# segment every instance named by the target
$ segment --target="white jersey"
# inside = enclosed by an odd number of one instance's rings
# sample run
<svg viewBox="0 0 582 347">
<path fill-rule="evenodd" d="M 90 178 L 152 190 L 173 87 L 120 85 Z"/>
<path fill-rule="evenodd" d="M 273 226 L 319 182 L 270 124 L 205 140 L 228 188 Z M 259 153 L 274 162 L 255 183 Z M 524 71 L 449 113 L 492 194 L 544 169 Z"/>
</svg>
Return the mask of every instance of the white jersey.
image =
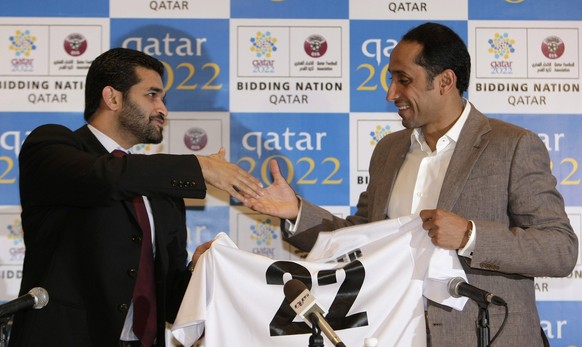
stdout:
<svg viewBox="0 0 582 347">
<path fill-rule="evenodd" d="M 344 228 L 331 232 L 320 233 L 316 243 L 305 261 L 275 260 L 238 249 L 226 234 L 220 234 L 212 246 L 200 259 L 193 274 L 172 330 L 174 337 L 184 345 L 189 346 L 196 342 L 204 331 L 205 347 L 244 346 L 271 346 L 286 347 L 307 346 L 312 332 L 310 327 L 297 316 L 286 299 L 283 290 L 284 283 L 292 278 L 302 280 L 321 306 L 327 309 L 326 319 L 346 346 L 361 346 L 365 338 L 372 336 L 378 338 L 380 346 L 426 346 L 423 297 L 460 310 L 468 299 L 450 297 L 446 286 L 452 277 L 466 277 L 455 252 L 434 247 L 417 215 Z"/>
</svg>

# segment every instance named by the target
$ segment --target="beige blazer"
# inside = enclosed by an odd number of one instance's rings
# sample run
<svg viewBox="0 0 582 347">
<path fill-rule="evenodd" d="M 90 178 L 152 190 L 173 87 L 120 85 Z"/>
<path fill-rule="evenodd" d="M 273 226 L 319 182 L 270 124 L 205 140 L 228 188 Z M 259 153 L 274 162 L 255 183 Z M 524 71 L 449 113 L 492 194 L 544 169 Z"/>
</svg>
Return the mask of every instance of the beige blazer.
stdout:
<svg viewBox="0 0 582 347">
<path fill-rule="evenodd" d="M 487 117 L 472 107 L 457 144 L 445 177 L 438 202 L 438 208 L 452 211 L 475 222 L 477 233 L 475 249 L 471 258 L 459 257 L 471 284 L 500 296 L 508 303 L 509 315 L 505 328 L 495 343 L 496 346 L 542 346 L 540 323 L 535 300 L 534 276 L 567 276 L 572 270 L 577 260 L 578 241 L 565 212 L 563 198 L 556 189 L 556 179 L 551 173 L 549 155 L 542 141 L 532 132 L 508 123 Z M 351 225 L 387 219 L 385 213 L 395 179 L 409 149 L 411 130 L 406 129 L 386 136 L 377 145 L 372 156 L 369 169 L 370 180 L 366 191 L 361 194 L 355 215 L 343 220 L 304 200 L 297 232 L 287 240 L 301 249 L 310 250 L 319 231 L 327 231 Z M 470 300 L 461 313 L 429 302 L 427 317 L 432 346 L 477 346 L 476 320 L 478 315 L 478 306 Z M 504 309 L 490 304 L 490 337 L 496 334 L 503 320 Z"/>
</svg>

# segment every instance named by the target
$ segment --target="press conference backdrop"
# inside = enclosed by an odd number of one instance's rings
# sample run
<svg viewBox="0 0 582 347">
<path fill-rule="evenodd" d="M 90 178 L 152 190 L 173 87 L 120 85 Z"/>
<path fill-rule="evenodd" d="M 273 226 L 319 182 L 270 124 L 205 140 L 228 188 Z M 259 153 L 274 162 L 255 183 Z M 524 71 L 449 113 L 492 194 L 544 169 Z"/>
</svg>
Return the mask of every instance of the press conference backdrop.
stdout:
<svg viewBox="0 0 582 347">
<path fill-rule="evenodd" d="M 269 185 L 268 161 L 278 159 L 286 177 L 299 194 L 343 217 L 354 211 L 358 196 L 368 183 L 368 163 L 374 146 L 383 136 L 402 128 L 395 107 L 384 100 L 391 77 L 387 72 L 391 51 L 405 32 L 424 21 L 436 21 L 452 27 L 467 42 L 473 65 L 468 97 L 483 113 L 526 127 L 539 134 L 547 146 L 560 191 L 564 196 L 571 222 L 579 238 L 582 225 L 582 135 L 582 95 L 580 89 L 580 61 L 582 6 L 579 0 L 438 0 L 410 1 L 364 0 L 108 0 L 81 2 L 70 0 L 0 1 L 0 300 L 5 301 L 17 297 L 24 254 L 18 187 L 18 156 L 21 144 L 31 130 L 44 123 L 61 123 L 73 129 L 83 125 L 84 76 L 94 57 L 113 46 L 138 49 L 163 61 L 167 71 L 166 85 L 170 118 L 162 144 L 136 146 L 138 153 L 212 154 L 224 145 L 230 158 Z M 224 230 L 242 249 L 276 259 L 298 259 L 303 255 L 282 242 L 278 219 L 249 211 L 223 193 L 212 190 L 205 201 L 188 201 L 189 251 Z M 566 279 L 536 278 L 536 292 L 543 327 L 553 346 L 582 346 L 582 262 L 579 257 L 577 268 Z"/>
</svg>

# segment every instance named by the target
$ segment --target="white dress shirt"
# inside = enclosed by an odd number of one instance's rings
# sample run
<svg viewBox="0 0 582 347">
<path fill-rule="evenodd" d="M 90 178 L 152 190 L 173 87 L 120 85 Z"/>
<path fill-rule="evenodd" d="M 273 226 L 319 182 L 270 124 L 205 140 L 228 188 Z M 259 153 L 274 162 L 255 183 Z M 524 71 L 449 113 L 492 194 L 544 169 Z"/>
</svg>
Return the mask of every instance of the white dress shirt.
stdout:
<svg viewBox="0 0 582 347">
<path fill-rule="evenodd" d="M 420 128 L 415 128 L 411 136 L 411 146 L 397 176 L 391 196 L 387 206 L 387 216 L 392 219 L 413 214 L 419 214 L 422 209 L 436 209 L 443 182 L 461 131 L 468 117 L 472 105 L 465 101 L 465 107 L 455 124 L 437 141 L 435 151 L 432 151 L 428 145 Z M 469 240 L 463 249 L 459 249 L 459 255 L 470 257 L 473 250 L 476 233 L 474 223 L 471 223 L 473 231 Z"/>
</svg>

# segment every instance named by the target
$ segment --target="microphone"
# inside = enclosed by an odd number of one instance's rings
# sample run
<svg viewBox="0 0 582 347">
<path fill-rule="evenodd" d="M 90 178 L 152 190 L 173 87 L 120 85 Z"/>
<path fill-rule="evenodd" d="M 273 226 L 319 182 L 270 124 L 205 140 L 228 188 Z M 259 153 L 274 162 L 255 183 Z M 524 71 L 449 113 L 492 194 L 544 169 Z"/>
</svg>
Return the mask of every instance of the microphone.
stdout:
<svg viewBox="0 0 582 347">
<path fill-rule="evenodd" d="M 484 290 L 478 288 L 466 283 L 464 279 L 460 277 L 456 277 L 451 279 L 448 284 L 448 290 L 450 295 L 456 298 L 463 296 L 467 297 L 481 304 L 492 304 L 500 306 L 506 306 L 507 304 L 505 300 L 495 295 Z"/>
<path fill-rule="evenodd" d="M 28 293 L 17 298 L 4 304 L 0 305 L 0 317 L 8 316 L 17 312 L 21 310 L 27 309 L 31 307 L 35 309 L 40 309 L 44 307 L 48 304 L 49 298 L 47 291 L 43 288 L 39 287 L 36 287 L 31 289 Z"/>
<path fill-rule="evenodd" d="M 304 283 L 296 279 L 293 279 L 284 284 L 284 294 L 286 299 L 297 314 L 306 322 L 316 324 L 332 343 L 336 347 L 346 347 L 344 344 L 322 315 L 325 314 L 324 310 L 316 301 L 314 297 Z"/>
</svg>

